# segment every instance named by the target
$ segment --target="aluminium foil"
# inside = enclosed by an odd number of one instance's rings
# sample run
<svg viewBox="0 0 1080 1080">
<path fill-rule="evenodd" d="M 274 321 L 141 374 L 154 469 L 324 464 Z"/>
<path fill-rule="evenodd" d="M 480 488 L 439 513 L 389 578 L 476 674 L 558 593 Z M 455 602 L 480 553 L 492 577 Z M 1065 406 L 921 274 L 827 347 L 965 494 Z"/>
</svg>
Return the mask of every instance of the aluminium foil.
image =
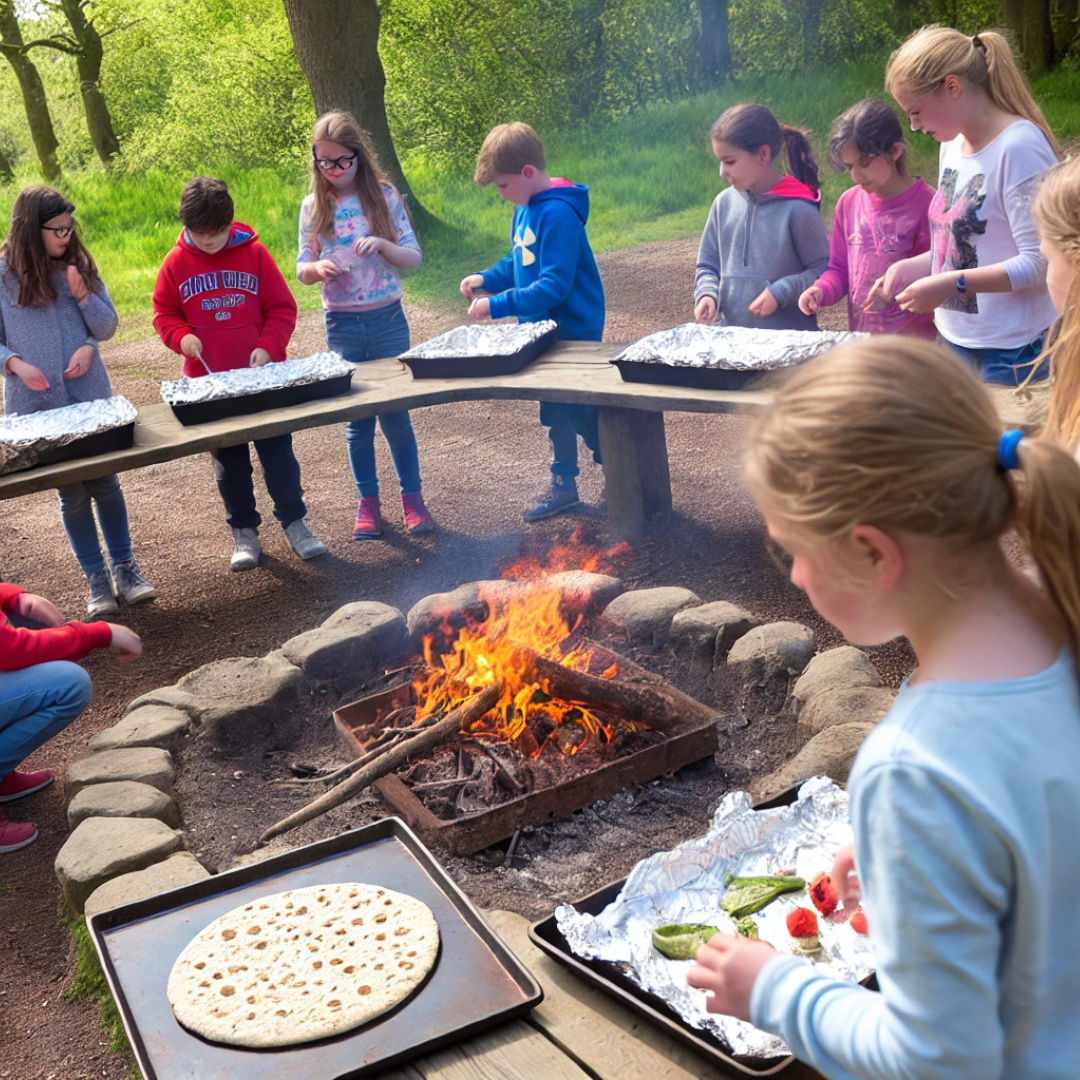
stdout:
<svg viewBox="0 0 1080 1080">
<path fill-rule="evenodd" d="M 401 358 L 431 359 L 438 358 L 512 356 L 558 326 L 553 320 L 543 320 L 538 322 L 513 324 L 476 324 L 460 326 L 414 347 L 403 354 Z"/>
<path fill-rule="evenodd" d="M 685 980 L 691 961 L 671 961 L 654 950 L 651 940 L 652 930 L 665 924 L 704 923 L 734 934 L 733 921 L 720 909 L 726 875 L 751 876 L 793 873 L 807 880 L 831 870 L 836 850 L 853 839 L 848 820 L 848 795 L 832 781 L 821 777 L 803 783 L 796 802 L 782 808 L 754 811 L 747 792 L 728 793 L 718 806 L 710 830 L 703 836 L 642 860 L 632 871 L 618 897 L 596 917 L 562 906 L 555 911 L 557 926 L 573 952 L 580 957 L 611 962 L 644 990 L 663 999 L 693 1028 L 710 1032 L 729 1046 L 733 1055 L 754 1058 L 778 1058 L 790 1052 L 781 1039 L 738 1019 L 706 1012 L 706 994 L 689 986 Z M 810 962 L 821 972 L 849 982 L 860 982 L 875 970 L 870 941 L 847 925 L 853 908 L 841 908 L 829 917 L 818 916 L 821 953 Z M 805 891 L 785 894 L 752 916 L 761 938 L 783 953 L 794 954 L 784 920 L 795 907 L 813 908 Z"/>
<path fill-rule="evenodd" d="M 865 334 L 842 331 L 814 331 L 776 330 L 690 323 L 650 335 L 628 346 L 613 357 L 612 362 L 621 361 L 662 364 L 672 366 L 754 371 L 780 369 L 801 363 L 844 342 L 869 336 Z"/>
<path fill-rule="evenodd" d="M 44 451 L 66 446 L 82 438 L 133 423 L 138 415 L 135 408 L 124 396 L 115 396 L 22 415 L 0 417 L 0 475 L 35 467 Z"/>
<path fill-rule="evenodd" d="M 232 398 L 337 378 L 355 370 L 355 366 L 336 353 L 324 351 L 305 357 L 269 363 L 259 367 L 248 367 L 161 382 L 161 398 L 171 406 L 194 404 L 226 398 Z"/>
</svg>

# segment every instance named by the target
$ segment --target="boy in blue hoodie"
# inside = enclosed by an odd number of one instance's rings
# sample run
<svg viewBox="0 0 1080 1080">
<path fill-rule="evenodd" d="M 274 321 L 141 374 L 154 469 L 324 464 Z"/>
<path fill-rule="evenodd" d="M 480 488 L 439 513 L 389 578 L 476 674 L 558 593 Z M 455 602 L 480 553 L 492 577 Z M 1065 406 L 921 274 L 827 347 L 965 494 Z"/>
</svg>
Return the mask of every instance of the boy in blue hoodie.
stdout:
<svg viewBox="0 0 1080 1080">
<path fill-rule="evenodd" d="M 547 174 L 544 147 L 536 132 L 527 124 L 516 122 L 496 126 L 486 137 L 479 153 L 474 181 L 483 186 L 494 182 L 500 196 L 516 205 L 511 224 L 512 252 L 486 271 L 467 276 L 461 283 L 462 294 L 472 302 L 468 314 L 477 321 L 515 316 L 523 323 L 552 319 L 558 324 L 558 339 L 601 341 L 605 316 L 604 290 L 585 229 L 589 209 L 588 188 Z M 577 436 L 581 436 L 599 464 L 598 410 L 594 406 L 540 402 L 540 419 L 549 431 L 553 452 L 551 489 L 523 516 L 530 523 L 580 506 L 576 482 L 578 471 Z M 481 289 L 492 295 L 474 299 L 474 292 Z"/>
</svg>

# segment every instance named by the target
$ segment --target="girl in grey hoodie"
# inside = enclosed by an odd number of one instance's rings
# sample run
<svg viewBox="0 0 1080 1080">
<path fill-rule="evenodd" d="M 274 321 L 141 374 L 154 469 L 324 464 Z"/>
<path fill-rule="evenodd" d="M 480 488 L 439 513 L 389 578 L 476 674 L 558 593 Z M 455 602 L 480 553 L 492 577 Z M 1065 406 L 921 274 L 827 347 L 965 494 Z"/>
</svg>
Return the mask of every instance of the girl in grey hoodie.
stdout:
<svg viewBox="0 0 1080 1080">
<path fill-rule="evenodd" d="M 695 318 L 698 322 L 773 329 L 817 330 L 816 315 L 804 315 L 798 308 L 798 297 L 823 273 L 828 263 L 829 243 L 820 213 L 820 185 L 817 164 L 805 133 L 780 123 L 768 108 L 757 104 L 737 104 L 724 112 L 709 131 L 722 178 L 731 185 L 714 199 L 700 244 L 695 279 Z M 786 151 L 792 175 L 781 174 L 774 165 Z"/>
</svg>

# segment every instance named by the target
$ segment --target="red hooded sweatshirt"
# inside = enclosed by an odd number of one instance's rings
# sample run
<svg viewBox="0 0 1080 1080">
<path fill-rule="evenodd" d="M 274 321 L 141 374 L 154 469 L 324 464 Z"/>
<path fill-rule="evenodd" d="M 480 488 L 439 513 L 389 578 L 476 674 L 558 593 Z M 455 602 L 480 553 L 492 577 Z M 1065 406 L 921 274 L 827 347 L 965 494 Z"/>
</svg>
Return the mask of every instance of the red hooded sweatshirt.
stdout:
<svg viewBox="0 0 1080 1080">
<path fill-rule="evenodd" d="M 179 354 L 182 337 L 194 333 L 202 343 L 202 356 L 211 370 L 220 371 L 248 367 L 252 351 L 257 347 L 265 349 L 275 363 L 285 359 L 287 345 L 296 324 L 297 306 L 283 276 L 267 249 L 259 242 L 257 233 L 248 226 L 234 221 L 227 244 L 215 254 L 206 254 L 193 245 L 185 228 L 161 266 L 153 294 L 154 326 L 165 345 Z M 197 378 L 208 373 L 196 358 L 185 357 L 184 375 Z"/>
<path fill-rule="evenodd" d="M 37 629 L 15 628 L 6 617 L 7 613 L 17 611 L 19 596 L 27 590 L 8 583 L 0 583 L 0 611 L 6 614 L 0 615 L 0 671 L 17 671 L 45 662 L 59 660 L 79 660 L 95 649 L 109 648 L 112 642 L 112 630 L 106 622 L 81 623 L 73 620 L 60 626 Z"/>
</svg>

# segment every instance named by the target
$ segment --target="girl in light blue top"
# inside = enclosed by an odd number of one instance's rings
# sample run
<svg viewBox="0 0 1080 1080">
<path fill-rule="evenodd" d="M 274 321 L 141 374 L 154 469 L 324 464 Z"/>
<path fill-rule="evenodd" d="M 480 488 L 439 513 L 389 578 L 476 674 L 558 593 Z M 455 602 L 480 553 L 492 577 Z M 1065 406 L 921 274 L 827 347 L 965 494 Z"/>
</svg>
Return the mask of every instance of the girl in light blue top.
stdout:
<svg viewBox="0 0 1080 1080">
<path fill-rule="evenodd" d="M 1080 631 L 1080 465 L 1060 446 L 1002 431 L 996 411 L 975 375 L 940 346 L 911 338 L 884 337 L 839 348 L 802 368 L 778 394 L 752 434 L 746 475 L 773 538 L 792 556 L 791 578 L 822 614 L 856 644 L 875 645 L 905 634 L 920 661 L 888 715 L 864 742 L 849 780 L 854 847 L 839 854 L 833 872 L 849 912 L 859 885 L 875 956 L 880 994 L 818 973 L 811 962 L 775 952 L 769 944 L 718 934 L 700 951 L 689 982 L 711 993 L 708 1010 L 734 1014 L 784 1038 L 795 1054 L 831 1080 L 1072 1080 L 1080 1074 L 1080 842 L 1080 699 L 1076 663 Z M 1002 535 L 1013 530 L 1024 540 L 1041 582 L 1019 570 L 1002 548 Z"/>
</svg>

